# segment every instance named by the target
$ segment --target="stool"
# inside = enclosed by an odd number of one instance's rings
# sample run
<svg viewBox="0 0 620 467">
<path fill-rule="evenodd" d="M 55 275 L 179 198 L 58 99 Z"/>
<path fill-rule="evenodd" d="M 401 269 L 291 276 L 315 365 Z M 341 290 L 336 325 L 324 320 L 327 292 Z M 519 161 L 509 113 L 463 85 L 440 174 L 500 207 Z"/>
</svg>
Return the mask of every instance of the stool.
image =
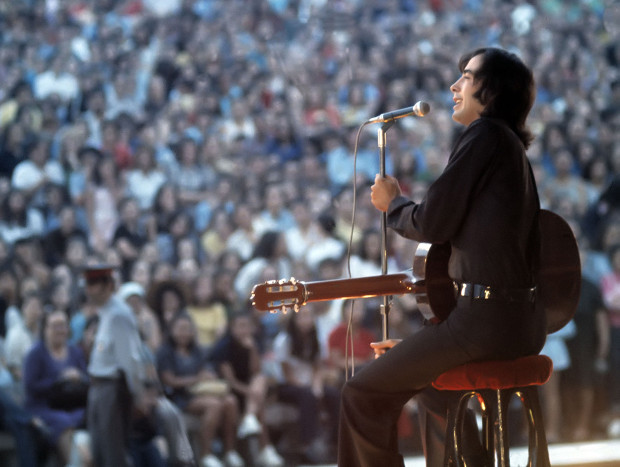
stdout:
<svg viewBox="0 0 620 467">
<path fill-rule="evenodd" d="M 546 383 L 551 375 L 553 367 L 551 360 L 544 355 L 533 355 L 506 361 L 493 361 L 473 362 L 452 369 L 439 376 L 433 383 L 433 387 L 440 390 L 463 391 L 463 394 L 449 410 L 446 437 L 445 466 L 465 466 L 461 446 L 461 437 L 468 401 L 476 396 L 482 409 L 482 443 L 486 454 L 488 467 L 495 465 L 495 456 L 500 467 L 510 467 L 507 425 L 508 405 L 513 394 L 519 397 L 524 407 L 528 426 L 528 467 L 546 467 L 550 465 L 541 409 L 538 397 L 537 387 Z"/>
</svg>

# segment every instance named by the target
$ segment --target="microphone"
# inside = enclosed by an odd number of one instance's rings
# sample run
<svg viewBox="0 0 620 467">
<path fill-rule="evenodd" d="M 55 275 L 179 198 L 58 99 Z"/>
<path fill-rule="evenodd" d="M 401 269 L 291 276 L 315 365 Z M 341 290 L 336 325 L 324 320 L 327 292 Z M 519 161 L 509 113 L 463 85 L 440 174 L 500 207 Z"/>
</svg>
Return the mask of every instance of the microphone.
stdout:
<svg viewBox="0 0 620 467">
<path fill-rule="evenodd" d="M 401 118 L 411 116 L 415 116 L 422 117 L 430 112 L 430 105 L 423 101 L 418 101 L 415 105 L 401 109 L 388 112 L 382 114 L 378 116 L 372 118 L 368 120 L 368 123 L 389 122 Z"/>
</svg>

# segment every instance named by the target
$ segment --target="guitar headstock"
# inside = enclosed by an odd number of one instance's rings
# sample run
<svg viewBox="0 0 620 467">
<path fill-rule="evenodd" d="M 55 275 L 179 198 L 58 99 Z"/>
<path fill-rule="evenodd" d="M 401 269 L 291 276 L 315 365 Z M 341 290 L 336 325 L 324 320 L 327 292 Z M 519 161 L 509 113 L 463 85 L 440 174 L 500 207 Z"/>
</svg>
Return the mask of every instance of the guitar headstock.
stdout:
<svg viewBox="0 0 620 467">
<path fill-rule="evenodd" d="M 304 284 L 292 277 L 290 280 L 281 279 L 268 281 L 254 286 L 251 295 L 252 304 L 258 311 L 268 311 L 271 313 L 281 312 L 285 314 L 290 310 L 298 312 L 301 306 L 306 303 L 306 290 Z"/>
</svg>

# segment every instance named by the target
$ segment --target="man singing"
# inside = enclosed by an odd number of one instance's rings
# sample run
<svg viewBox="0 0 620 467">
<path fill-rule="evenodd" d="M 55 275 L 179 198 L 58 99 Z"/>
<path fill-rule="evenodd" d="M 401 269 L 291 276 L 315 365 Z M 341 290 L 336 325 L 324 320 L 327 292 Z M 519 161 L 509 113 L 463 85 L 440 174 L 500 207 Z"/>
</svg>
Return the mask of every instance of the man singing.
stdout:
<svg viewBox="0 0 620 467">
<path fill-rule="evenodd" d="M 425 325 L 420 331 L 400 341 L 388 340 L 372 345 L 379 357 L 359 372 L 345 384 L 342 394 L 339 447 L 339 466 L 389 467 L 405 465 L 398 451 L 397 421 L 404 404 L 415 395 L 419 403 L 421 428 L 427 466 L 443 466 L 446 410 L 451 393 L 434 390 L 430 384 L 442 373 L 456 366 L 476 360 L 513 358 L 538 353 L 544 344 L 546 329 L 545 314 L 536 310 L 534 302 L 540 239 L 538 223 L 539 205 L 536 185 L 525 152 L 533 138 L 525 123 L 536 96 L 532 73 L 516 55 L 497 48 L 484 48 L 464 55 L 459 62 L 460 77 L 450 88 L 454 98 L 453 120 L 466 127 L 456 143 L 444 171 L 429 188 L 425 198 L 419 204 L 403 197 L 396 178 L 376 176 L 370 199 L 377 209 L 387 213 L 388 226 L 404 237 L 421 242 L 450 244 L 449 275 L 454 282 L 457 299 L 455 308 L 443 322 Z M 468 455 L 475 465 L 485 465 L 475 457 L 482 456 L 472 444 Z"/>
</svg>

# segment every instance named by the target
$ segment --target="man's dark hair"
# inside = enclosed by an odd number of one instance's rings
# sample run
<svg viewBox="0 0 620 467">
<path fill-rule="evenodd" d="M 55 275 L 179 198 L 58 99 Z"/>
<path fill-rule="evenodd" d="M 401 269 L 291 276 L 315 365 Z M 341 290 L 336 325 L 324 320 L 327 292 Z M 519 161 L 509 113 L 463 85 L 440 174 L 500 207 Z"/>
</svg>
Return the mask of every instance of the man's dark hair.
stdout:
<svg viewBox="0 0 620 467">
<path fill-rule="evenodd" d="M 462 56 L 459 62 L 459 69 L 462 73 L 472 57 L 483 55 L 482 63 L 473 78 L 480 83 L 480 89 L 473 95 L 486 107 L 480 116 L 500 119 L 506 122 L 515 132 L 527 149 L 534 137 L 526 124 L 527 117 L 534 103 L 536 93 L 535 84 L 532 72 L 516 54 L 498 48 L 481 48 Z"/>
</svg>

